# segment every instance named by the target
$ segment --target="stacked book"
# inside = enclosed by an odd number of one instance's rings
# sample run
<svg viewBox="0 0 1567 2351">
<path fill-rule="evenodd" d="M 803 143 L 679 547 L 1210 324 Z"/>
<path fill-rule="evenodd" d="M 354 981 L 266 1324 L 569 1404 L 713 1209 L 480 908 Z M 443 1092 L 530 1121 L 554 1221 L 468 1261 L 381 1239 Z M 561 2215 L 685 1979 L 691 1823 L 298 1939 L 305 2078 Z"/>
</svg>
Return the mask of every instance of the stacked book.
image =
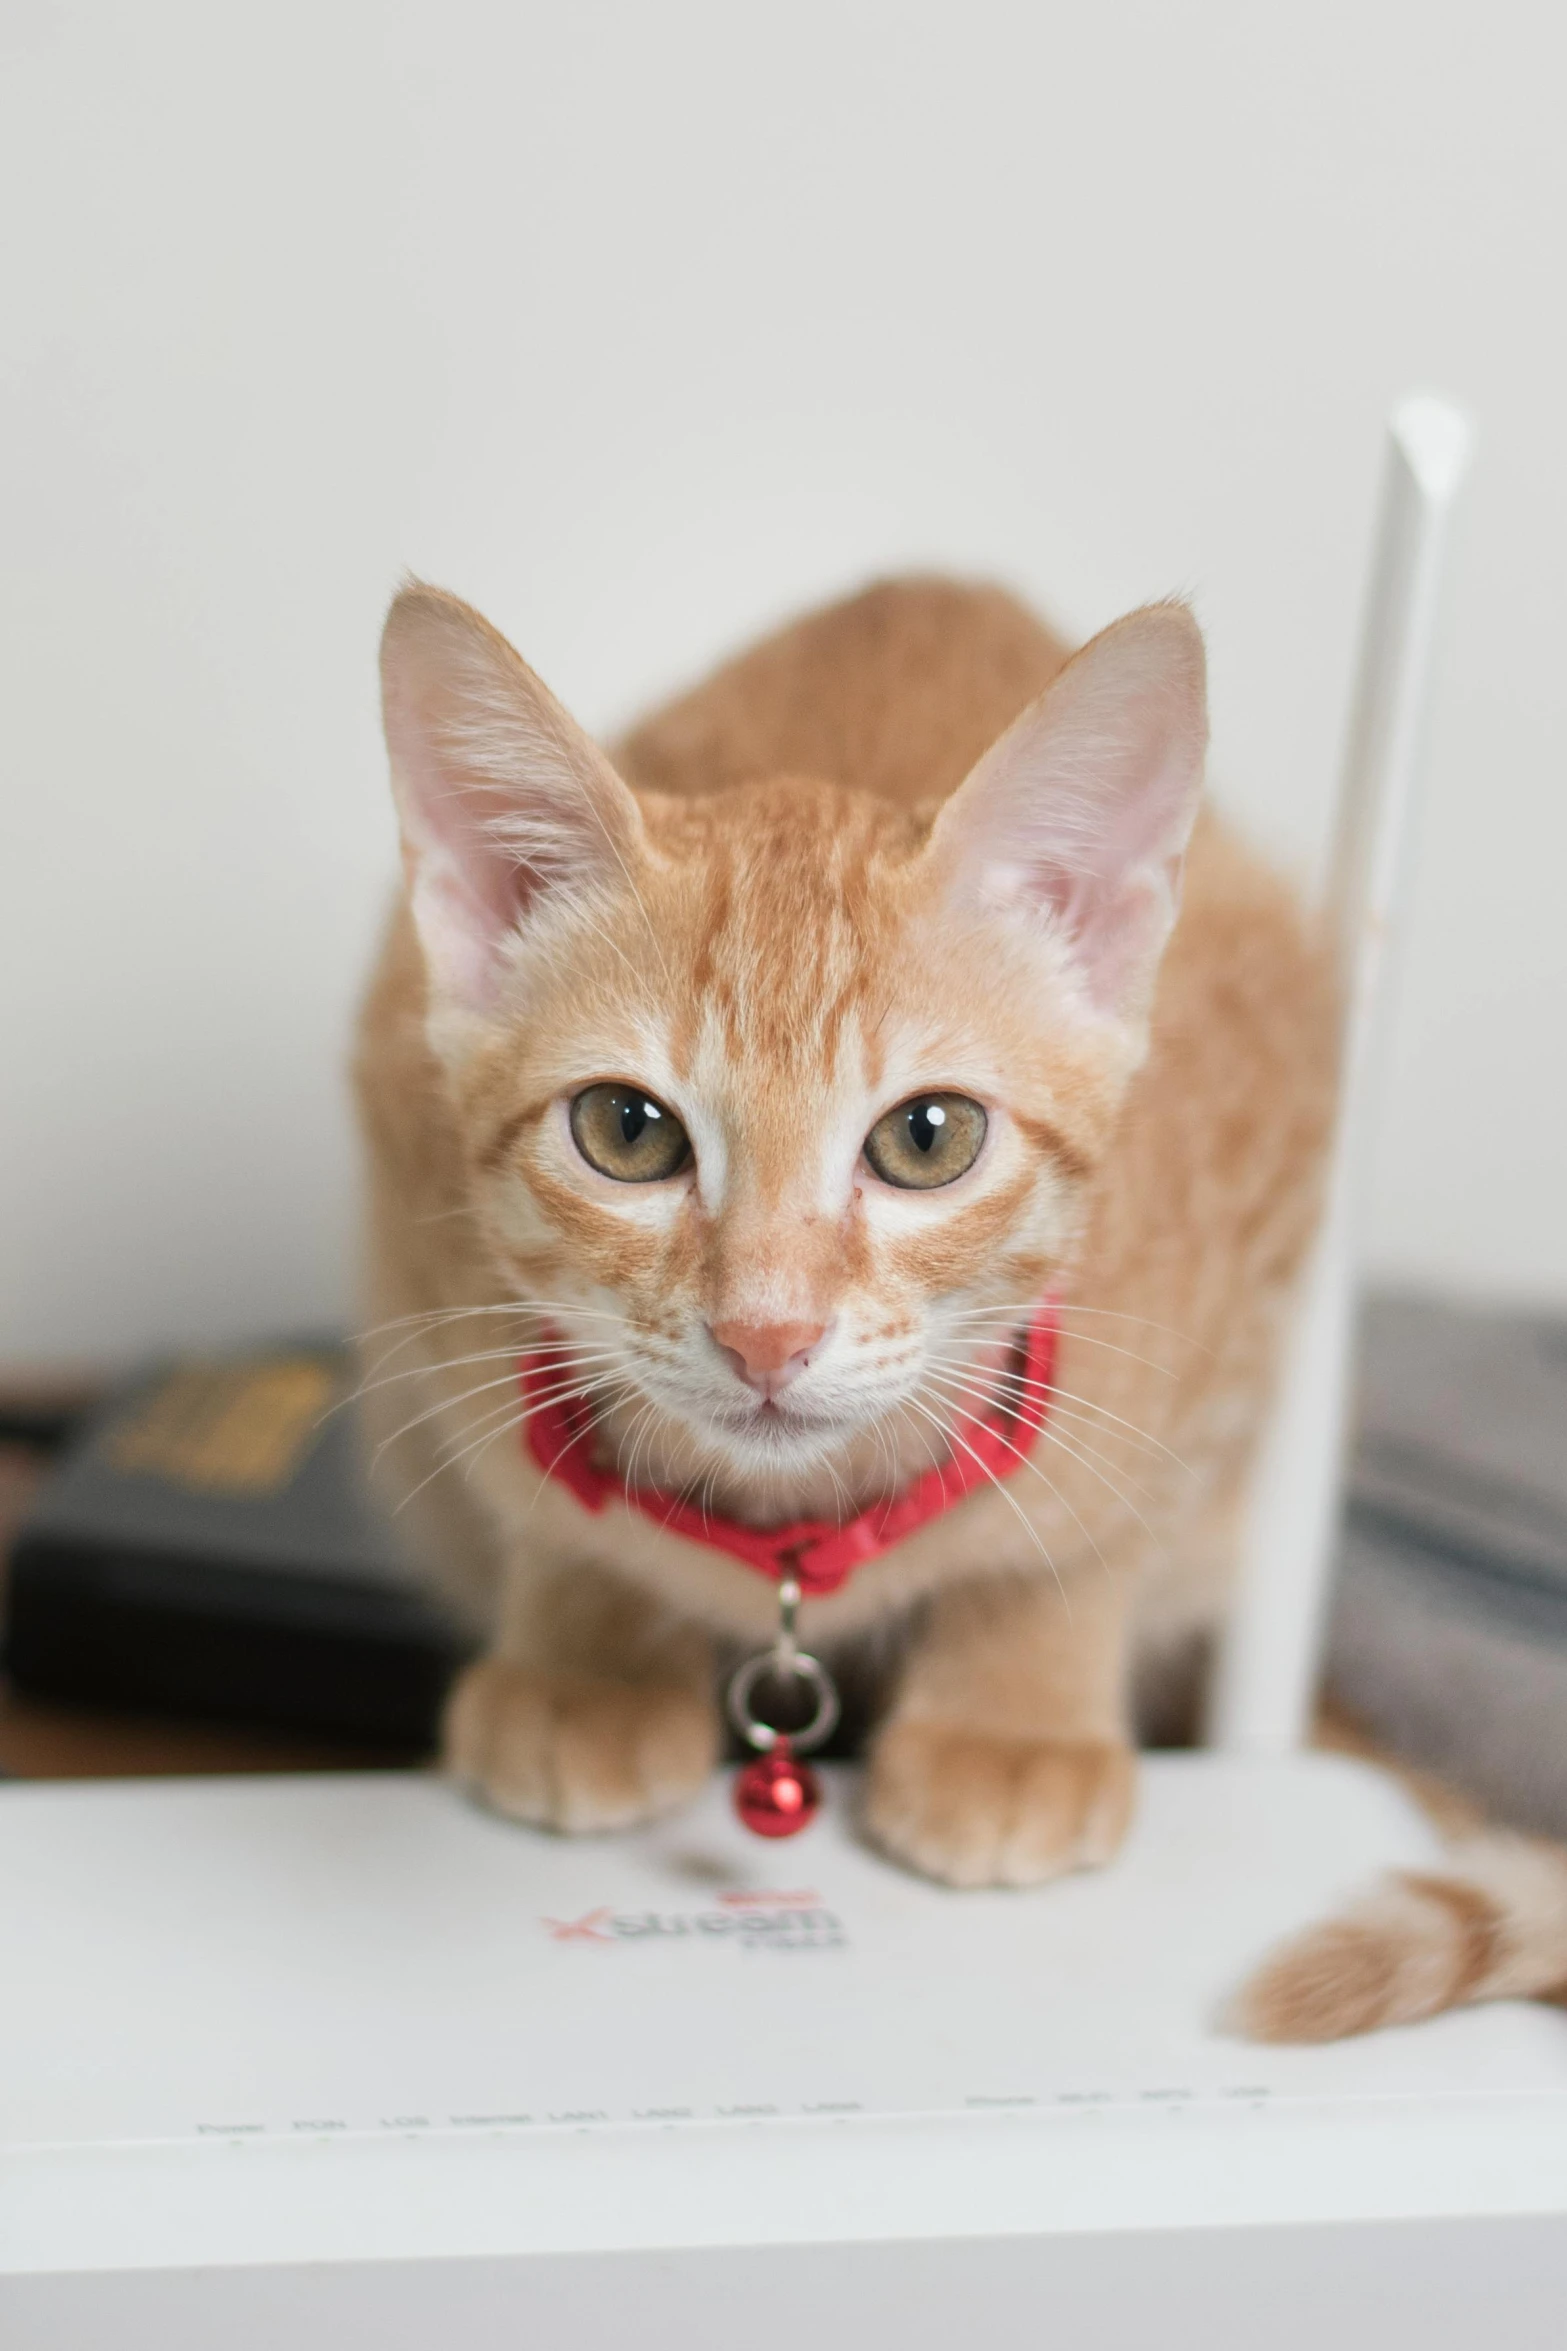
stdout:
<svg viewBox="0 0 1567 2351">
<path fill-rule="evenodd" d="M 461 1630 L 415 1580 L 391 1518 L 368 1495 L 352 1407 L 356 1365 L 342 1346 L 309 1343 L 158 1365 L 114 1395 L 66 1444 L 12 1551 L 4 1660 L 14 1685 L 38 1695 L 218 1716 L 420 1748 L 431 1742 L 445 1690 L 468 1645 Z"/>
</svg>

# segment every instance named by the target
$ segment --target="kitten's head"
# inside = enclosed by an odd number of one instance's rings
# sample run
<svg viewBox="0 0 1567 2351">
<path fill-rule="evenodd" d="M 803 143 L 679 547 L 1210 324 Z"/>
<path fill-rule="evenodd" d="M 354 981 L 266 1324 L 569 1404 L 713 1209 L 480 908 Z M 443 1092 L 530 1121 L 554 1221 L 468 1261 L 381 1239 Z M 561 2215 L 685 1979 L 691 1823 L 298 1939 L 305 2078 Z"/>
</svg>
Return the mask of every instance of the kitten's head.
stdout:
<svg viewBox="0 0 1567 2351">
<path fill-rule="evenodd" d="M 820 779 L 775 776 L 692 799 L 633 792 L 505 641 L 455 598 L 415 585 L 395 600 L 382 646 L 385 713 L 413 919 L 426 960 L 428 1036 L 451 1082 L 478 1227 L 508 1295 L 543 1302 L 579 1351 L 703 1463 L 764 1482 L 829 1459 L 878 1426 L 963 1401 L 966 1371 L 1056 1278 L 1077 1240 L 1086 1188 L 1146 1042 L 1149 1006 L 1198 795 L 1206 729 L 1201 638 L 1184 607 L 1163 604 L 1123 619 L 1078 655 L 937 810 L 918 813 Z"/>
</svg>

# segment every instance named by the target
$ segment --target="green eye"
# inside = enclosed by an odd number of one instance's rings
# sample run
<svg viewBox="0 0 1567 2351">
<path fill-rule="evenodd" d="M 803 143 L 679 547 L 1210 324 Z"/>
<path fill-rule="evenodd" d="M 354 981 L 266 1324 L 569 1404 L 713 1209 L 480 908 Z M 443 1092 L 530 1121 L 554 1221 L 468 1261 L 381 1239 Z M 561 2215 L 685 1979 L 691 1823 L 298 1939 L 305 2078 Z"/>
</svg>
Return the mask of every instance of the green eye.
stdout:
<svg viewBox="0 0 1567 2351">
<path fill-rule="evenodd" d="M 872 1169 L 885 1182 L 899 1188 L 936 1188 L 952 1182 L 974 1164 L 984 1140 L 988 1121 L 981 1105 L 966 1097 L 948 1092 L 915 1096 L 883 1116 L 865 1139 L 864 1153 Z"/>
<path fill-rule="evenodd" d="M 587 1088 L 573 1099 L 570 1110 L 571 1133 L 582 1156 L 597 1172 L 626 1183 L 649 1183 L 663 1180 L 679 1172 L 691 1158 L 689 1141 L 683 1126 L 667 1108 L 635 1086 L 604 1082 Z"/>
</svg>

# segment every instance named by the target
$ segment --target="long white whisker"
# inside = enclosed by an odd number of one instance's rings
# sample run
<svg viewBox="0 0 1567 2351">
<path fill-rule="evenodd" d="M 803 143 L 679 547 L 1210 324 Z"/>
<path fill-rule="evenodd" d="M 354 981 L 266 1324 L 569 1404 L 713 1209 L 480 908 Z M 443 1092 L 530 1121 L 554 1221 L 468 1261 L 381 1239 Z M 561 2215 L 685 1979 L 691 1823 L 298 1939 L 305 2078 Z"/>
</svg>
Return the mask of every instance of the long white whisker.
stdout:
<svg viewBox="0 0 1567 2351">
<path fill-rule="evenodd" d="M 628 1377 L 607 1384 L 601 1375 L 574 1387 L 557 1386 L 548 1393 L 528 1399 L 519 1415 L 519 1425 L 531 1421 L 550 1406 L 609 1395 L 617 1396 L 626 1392 L 632 1384 Z M 461 1428 L 440 1441 L 440 1449 L 449 1453 L 459 1440 L 476 1432 L 485 1421 L 512 1410 L 515 1399 L 510 1397 L 485 1412 L 468 1419 Z"/>
<path fill-rule="evenodd" d="M 1054 1303 L 1057 1317 L 1068 1315 L 1089 1315 L 1097 1318 L 1122 1320 L 1170 1337 L 1205 1354 L 1214 1352 L 1190 1334 L 1151 1318 L 1119 1310 L 1104 1309 L 1069 1299 L 1059 1299 Z M 952 1323 L 974 1321 L 991 1317 L 1022 1320 L 1032 1318 L 1039 1311 L 1042 1301 L 1036 1296 L 1031 1299 L 1000 1305 L 958 1310 L 946 1318 Z"/>
<path fill-rule="evenodd" d="M 573 1428 L 566 1443 L 550 1459 L 547 1468 L 552 1473 L 566 1451 L 583 1440 L 607 1422 L 634 1389 L 634 1383 L 628 1380 L 620 1390 L 608 1394 L 598 1409 L 593 1411 L 586 1420 Z M 584 1393 L 600 1394 L 604 1391 L 596 1383 L 594 1388 Z"/>
<path fill-rule="evenodd" d="M 1180 1376 L 1173 1368 L 1161 1364 L 1135 1350 L 1087 1333 L 1063 1331 L 1062 1336 L 1073 1345 L 1090 1345 L 1116 1354 L 1150 1369 L 1159 1376 L 1172 1380 Z"/>
<path fill-rule="evenodd" d="M 923 1431 L 914 1428 L 910 1425 L 916 1442 L 923 1447 L 925 1469 L 936 1471 L 944 1498 L 946 1498 L 945 1472 L 950 1463 L 950 1449 L 945 1440 L 944 1431 L 942 1446 L 933 1446 L 929 1437 Z M 900 1420 L 908 1419 L 910 1402 L 906 1399 L 896 1402 L 893 1415 Z M 925 1414 L 927 1421 L 932 1416 Z"/>
<path fill-rule="evenodd" d="M 514 1369 L 499 1378 L 476 1384 L 458 1395 L 441 1398 L 424 1408 L 382 1439 L 375 1447 L 371 1462 L 378 1462 L 389 1449 L 416 1429 L 445 1411 L 456 1412 L 479 1396 L 500 1387 L 516 1391 L 520 1385 Z"/>
<path fill-rule="evenodd" d="M 454 1466 L 457 1461 L 466 1459 L 465 1478 L 471 1477 L 474 1465 L 488 1446 L 501 1436 L 524 1425 L 533 1415 L 529 1412 L 519 1412 L 502 1421 L 499 1426 L 478 1437 L 460 1453 L 452 1454 L 442 1466 Z M 592 1416 L 578 1433 L 582 1435 L 589 1434 L 615 1405 L 612 1399 L 600 1412 Z M 508 1412 L 509 1406 L 497 1408 L 503 1413 Z"/>
<path fill-rule="evenodd" d="M 998 1429 L 992 1432 L 1012 1455 L 1019 1465 L 1035 1474 L 1072 1518 L 1102 1566 L 1106 1564 L 1095 1538 L 1069 1499 L 1032 1457 Z"/>
<path fill-rule="evenodd" d="M 1196 1475 L 1195 1470 L 1172 1448 L 1145 1430 L 1100 1404 L 1097 1400 L 1057 1386 L 1053 1381 L 1043 1383 L 1021 1374 L 1003 1371 L 996 1374 L 997 1382 L 1010 1382 L 1013 1387 L 1035 1393 L 1042 1391 L 1051 1400 L 1052 1410 L 1057 1398 L 1073 1405 L 1081 1405 L 1167 1457 L 1187 1475 Z M 970 1368 L 965 1359 L 932 1356 L 932 1363 L 944 1365 L 959 1362 Z"/>
<path fill-rule="evenodd" d="M 1153 1490 L 1131 1477 L 1125 1466 L 1091 1445 L 1087 1439 L 1077 1436 L 1074 1441 L 1088 1454 L 1119 1475 L 1126 1476 L 1133 1490 L 1150 1500 L 1155 1498 Z M 990 1392 L 977 1383 L 949 1373 L 934 1374 L 940 1385 L 961 1389 L 965 1395 L 984 1401 L 989 1400 Z M 1048 1433 L 1049 1423 L 1061 1417 L 1082 1421 L 1086 1416 L 1069 1413 L 1063 1415 L 1053 1406 L 1044 1425 L 1044 1431 Z M 996 1433 L 1006 1442 L 1003 1432 Z"/>
<path fill-rule="evenodd" d="M 507 1428 L 521 1427 L 549 1402 L 562 1401 L 557 1397 L 550 1397 L 516 1412 L 498 1427 L 489 1430 L 455 1452 L 446 1451 L 433 1468 L 396 1506 L 397 1513 L 401 1511 L 443 1470 L 454 1467 L 470 1453 L 490 1442 Z M 481 1416 L 482 1421 L 494 1419 L 497 1412 L 504 1413 L 510 1408 L 504 1405 Z M 579 1391 L 583 1394 L 592 1393 L 599 1383 L 593 1383 Z M 588 1423 L 589 1429 L 596 1424 L 596 1420 Z"/>
<path fill-rule="evenodd" d="M 426 1311 L 392 1320 L 358 1334 L 354 1344 L 365 1350 L 373 1340 L 401 1329 L 405 1335 L 378 1355 L 370 1370 L 379 1372 L 422 1335 L 432 1335 L 458 1321 L 480 1316 L 501 1316 L 515 1321 L 530 1318 L 537 1320 L 566 1311 L 625 1328 L 625 1316 L 610 1311 L 578 1307 L 563 1309 L 554 1301 L 516 1300 L 504 1303 Z"/>
<path fill-rule="evenodd" d="M 1136 1351 L 1086 1333 L 1063 1331 L 1062 1336 L 1075 1344 L 1093 1345 L 1126 1357 L 1164 1377 L 1173 1379 L 1179 1376 L 1175 1371 Z M 981 1309 L 946 1318 L 954 1327 L 960 1322 L 973 1322 L 990 1318 L 992 1310 Z M 1019 1319 L 1012 1310 L 996 1309 L 993 1314 L 1002 1321 Z"/>
<path fill-rule="evenodd" d="M 1047 1426 L 1041 1432 L 1046 1441 L 1067 1453 L 1069 1459 L 1075 1460 L 1102 1484 L 1128 1512 L 1153 1541 L 1153 1530 L 1126 1493 L 1102 1470 L 1098 1469 L 1082 1454 L 1077 1451 L 1073 1442 Z M 1149 1498 L 1147 1489 L 1131 1481 L 1138 1492 Z"/>
<path fill-rule="evenodd" d="M 629 1491 L 636 1485 L 636 1463 L 645 1437 L 649 1437 L 658 1420 L 659 1408 L 653 1400 L 644 1403 L 625 1440 L 630 1450 L 621 1476 Z"/>
<path fill-rule="evenodd" d="M 823 1456 L 822 1465 L 832 1483 L 838 1508 L 840 1523 L 844 1522 L 853 1514 L 848 1508 L 849 1499 L 846 1490 L 829 1457 Z"/>
<path fill-rule="evenodd" d="M 1100 1428 L 1098 1419 L 1086 1411 L 1072 1409 L 1079 1400 L 1070 1392 L 1057 1389 L 1051 1381 L 1040 1381 L 1009 1372 L 997 1373 L 992 1381 L 961 1360 L 946 1356 L 931 1356 L 930 1367 L 960 1385 L 979 1400 L 1000 1405 L 1009 1412 L 1019 1410 L 1025 1398 L 1042 1403 L 1049 1415 L 1085 1425 L 1097 1435 L 1119 1435 L 1122 1441 L 1132 1442 L 1149 1453 L 1164 1455 L 1182 1469 L 1186 1467 L 1169 1448 L 1133 1424 L 1122 1423 L 1116 1431 Z M 1105 1409 L 1095 1405 L 1092 1412 L 1099 1414 Z"/>
<path fill-rule="evenodd" d="M 479 1396 L 500 1387 L 520 1387 L 520 1375 L 515 1368 L 498 1378 L 476 1384 L 457 1396 L 440 1398 L 419 1412 L 382 1440 L 372 1458 L 377 1461 L 387 1448 L 419 1426 L 448 1410 L 455 1411 Z M 573 1360 L 554 1365 L 548 1375 L 557 1383 L 550 1393 L 534 1399 L 537 1407 L 564 1400 L 567 1394 L 584 1393 L 603 1383 L 605 1374 L 596 1374 L 577 1389 L 569 1388 L 582 1366 Z M 563 1380 L 568 1384 L 564 1388 L 559 1384 Z"/>
<path fill-rule="evenodd" d="M 517 1426 L 529 1416 L 519 1405 L 517 1397 L 513 1394 L 499 1404 L 469 1418 L 460 1429 L 441 1439 L 435 1450 L 444 1465 L 456 1460 L 466 1448 L 465 1440 L 474 1439 L 490 1423 L 503 1418 Z"/>
<path fill-rule="evenodd" d="M 458 1395 L 440 1398 L 417 1413 L 380 1441 L 372 1457 L 375 1462 L 392 1446 L 416 1429 L 445 1412 L 456 1412 L 482 1394 L 504 1387 L 516 1391 L 520 1389 L 519 1374 L 513 1369 L 500 1377 L 476 1384 Z"/>
<path fill-rule="evenodd" d="M 507 1300 L 475 1305 L 421 1310 L 386 1321 L 354 1334 L 355 1344 L 363 1345 L 392 1331 L 404 1331 L 421 1326 L 430 1329 L 468 1318 L 489 1316 L 524 1317 L 568 1313 L 598 1320 L 607 1320 L 623 1326 L 627 1320 L 623 1313 L 553 1299 L 514 1297 Z"/>
<path fill-rule="evenodd" d="M 1002 1481 L 955 1427 L 947 1425 L 919 1399 L 911 1396 L 903 1400 L 908 1407 L 919 1412 L 934 1425 L 948 1443 L 957 1443 L 970 1456 L 1013 1511 L 1036 1547 L 1046 1559 L 1065 1601 L 1066 1594 L 1055 1562 L 1037 1530 Z"/>
<path fill-rule="evenodd" d="M 445 1357 L 366 1381 L 334 1409 L 357 1402 L 389 1385 L 489 1362 L 509 1361 L 519 1366 L 520 1375 L 521 1352 L 513 1346 L 473 1352 L 453 1358 Z M 535 1361 L 542 1356 L 583 1362 L 623 1360 L 623 1350 L 613 1347 L 584 1351 L 567 1340 L 526 1351 L 529 1359 Z"/>
<path fill-rule="evenodd" d="M 1189 1476 L 1196 1476 L 1196 1470 L 1168 1445 L 1148 1432 L 1106 1408 L 1095 1399 L 1083 1396 L 1077 1392 L 1053 1387 L 1050 1394 L 1063 1398 L 1067 1403 L 1081 1405 L 1155 1448 Z"/>
<path fill-rule="evenodd" d="M 463 1462 L 463 1475 L 465 1482 L 471 1482 L 474 1469 L 490 1445 L 520 1425 L 520 1416 L 513 1415 L 510 1419 L 503 1419 L 498 1427 L 492 1429 L 475 1442 Z M 442 1465 L 451 1467 L 460 1456 L 453 1456 L 451 1462 Z"/>
<path fill-rule="evenodd" d="M 1152 1531 L 1128 1497 L 1115 1482 L 1102 1471 L 1094 1468 L 1084 1453 L 1078 1451 L 1075 1445 L 1052 1428 L 1048 1416 L 1038 1432 L 1095 1476 L 1151 1536 Z M 1022 1464 L 1041 1478 L 1072 1515 L 1097 1553 L 1097 1544 L 1068 1499 L 1040 1467 L 1001 1432 L 997 1430 L 998 1437 Z M 1148 1490 L 1132 1479 L 1134 1489 L 1149 1499 Z M 1126 1474 L 1119 1464 L 1110 1463 L 1121 1475 Z"/>
</svg>

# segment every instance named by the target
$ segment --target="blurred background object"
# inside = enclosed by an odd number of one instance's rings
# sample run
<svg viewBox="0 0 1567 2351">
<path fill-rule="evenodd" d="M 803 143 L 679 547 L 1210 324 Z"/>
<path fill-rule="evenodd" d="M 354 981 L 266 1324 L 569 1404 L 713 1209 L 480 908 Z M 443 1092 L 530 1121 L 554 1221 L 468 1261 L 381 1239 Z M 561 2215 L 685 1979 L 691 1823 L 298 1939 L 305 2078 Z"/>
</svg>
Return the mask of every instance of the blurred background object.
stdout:
<svg viewBox="0 0 1567 2351">
<path fill-rule="evenodd" d="M 364 1485 L 357 1428 L 347 1407 L 358 1378 L 351 1353 L 298 1341 L 225 1358 L 191 1358 L 157 1367 L 124 1385 L 84 1419 L 26 1509 L 10 1553 L 3 1661 L 13 1686 L 32 1695 L 230 1720 L 373 1741 L 417 1753 L 429 1748 L 448 1679 L 469 1645 L 426 1594 L 405 1562 L 393 1514 L 374 1506 Z"/>
<path fill-rule="evenodd" d="M 1324 7 L 1292 16 L 1223 0 L 1082 10 L 801 5 L 783 17 L 697 5 L 298 7 L 244 17 L 182 5 L 31 0 L 0 27 L 0 176 L 8 210 L 0 463 L 5 757 L 0 953 L 11 1018 L 0 1036 L 0 1362 L 64 1366 L 354 1319 L 354 1158 L 341 1074 L 347 1023 L 394 863 L 371 658 L 382 605 L 404 566 L 455 585 L 493 615 L 587 722 L 605 728 L 781 611 L 880 569 L 920 562 L 1001 573 L 1084 632 L 1147 595 L 1189 589 L 1211 637 L 1219 788 L 1253 830 L 1302 870 L 1319 854 L 1331 797 L 1384 410 L 1410 382 L 1441 381 L 1484 421 L 1482 453 L 1465 521 L 1386 1079 L 1370 1245 L 1383 1280 L 1567 1299 L 1567 1114 L 1557 1069 L 1567 968 L 1556 881 L 1567 855 L 1567 666 L 1559 660 L 1567 459 L 1558 424 L 1567 332 L 1555 282 L 1567 163 L 1557 123 L 1567 21 L 1537 5 Z"/>
<path fill-rule="evenodd" d="M 1373 1299 L 1362 1318 L 1359 1429 L 1329 1637 L 1327 1676 L 1331 1698 L 1396 1754 L 1445 1777 L 1484 1807 L 1516 1825 L 1567 1837 L 1567 1357 L 1567 1319 L 1446 1306 L 1413 1297 Z"/>
<path fill-rule="evenodd" d="M 352 1360 L 341 1347 L 299 1342 L 160 1364 L 103 1390 L 58 1383 L 0 1390 L 0 1776 L 59 1777 L 316 1769 L 406 1763 L 428 1753 L 445 1687 L 466 1644 L 464 1633 L 412 1584 L 394 1522 L 364 1491 L 357 1432 L 342 1406 L 355 1381 Z"/>
</svg>

